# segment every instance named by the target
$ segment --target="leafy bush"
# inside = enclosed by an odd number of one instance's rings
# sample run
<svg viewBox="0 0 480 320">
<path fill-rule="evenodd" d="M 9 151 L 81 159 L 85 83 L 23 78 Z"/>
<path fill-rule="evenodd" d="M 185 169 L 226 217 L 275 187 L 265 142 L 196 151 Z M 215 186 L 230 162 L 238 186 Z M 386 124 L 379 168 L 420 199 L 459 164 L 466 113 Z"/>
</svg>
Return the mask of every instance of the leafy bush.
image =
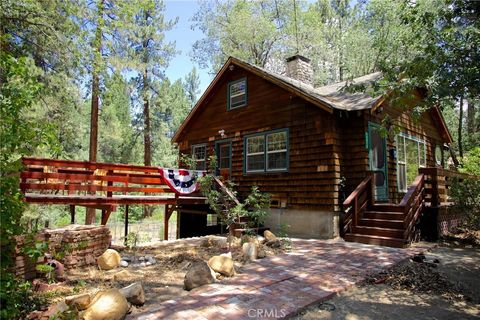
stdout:
<svg viewBox="0 0 480 320">
<path fill-rule="evenodd" d="M 462 166 L 459 171 L 466 173 L 478 176 L 480 176 L 480 147 L 476 147 L 466 154 L 462 162 Z"/>
<path fill-rule="evenodd" d="M 454 203 L 454 208 L 465 215 L 465 221 L 466 227 L 476 230 L 480 230 L 480 180 L 476 179 L 466 179 L 460 182 L 457 178 L 453 178 L 452 182 L 450 195 Z"/>
<path fill-rule="evenodd" d="M 34 294 L 30 283 L 16 279 L 12 274 L 7 273 L 2 275 L 0 281 L 1 285 L 0 294 L 0 319 L 26 319 L 28 314 L 33 311 L 41 309 L 41 307 L 47 305 L 47 300 L 45 296 Z"/>
</svg>

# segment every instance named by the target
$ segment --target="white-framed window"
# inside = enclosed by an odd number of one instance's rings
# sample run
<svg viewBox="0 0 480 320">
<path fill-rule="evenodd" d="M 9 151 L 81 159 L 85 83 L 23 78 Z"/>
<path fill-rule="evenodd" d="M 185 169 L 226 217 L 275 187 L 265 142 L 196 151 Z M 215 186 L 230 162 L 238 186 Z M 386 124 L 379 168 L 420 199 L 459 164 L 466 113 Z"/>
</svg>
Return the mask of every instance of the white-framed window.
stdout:
<svg viewBox="0 0 480 320">
<path fill-rule="evenodd" d="M 288 129 L 280 129 L 282 130 L 270 131 L 245 137 L 245 173 L 262 172 L 286 171 L 288 168 Z"/>
<path fill-rule="evenodd" d="M 397 155 L 397 176 L 398 190 L 401 192 L 406 192 L 408 187 L 412 184 L 415 178 L 418 174 L 418 169 L 422 167 L 426 167 L 426 145 L 425 141 L 416 137 L 407 135 L 402 133 L 396 137 Z"/>
<path fill-rule="evenodd" d="M 218 225 L 217 214 L 207 214 L 207 226 L 214 226 Z"/>
<path fill-rule="evenodd" d="M 246 77 L 238 80 L 228 83 L 228 110 L 242 107 L 247 104 L 247 82 Z"/>
<path fill-rule="evenodd" d="M 198 145 L 193 145 L 192 148 L 192 155 L 193 157 L 196 162 L 196 169 L 199 170 L 206 170 L 206 154 L 207 156 L 206 148 L 206 144 L 200 144 Z"/>
<path fill-rule="evenodd" d="M 246 172 L 263 172 L 265 169 L 265 135 L 257 135 L 259 136 L 246 137 Z"/>
</svg>

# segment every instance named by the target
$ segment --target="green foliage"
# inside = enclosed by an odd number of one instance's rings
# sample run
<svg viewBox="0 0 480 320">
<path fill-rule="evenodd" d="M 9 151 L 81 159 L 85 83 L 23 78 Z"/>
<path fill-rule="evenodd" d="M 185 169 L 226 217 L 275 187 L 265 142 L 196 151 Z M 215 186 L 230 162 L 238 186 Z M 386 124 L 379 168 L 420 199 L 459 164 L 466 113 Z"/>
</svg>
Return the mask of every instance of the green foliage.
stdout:
<svg viewBox="0 0 480 320">
<path fill-rule="evenodd" d="M 480 180 L 476 179 L 467 179 L 460 181 L 456 178 L 454 178 L 450 189 L 452 201 L 455 203 L 454 206 L 455 210 L 457 210 L 461 213 L 465 215 L 465 223 L 467 227 L 476 230 L 480 230 Z"/>
<path fill-rule="evenodd" d="M 29 313 L 34 310 L 38 310 L 47 305 L 47 301 L 45 297 L 40 295 L 36 295 L 33 291 L 30 283 L 19 280 L 9 273 L 2 273 L 2 277 L 0 279 L 0 306 L 1 304 L 0 313 L 0 319 L 26 319 Z"/>
<path fill-rule="evenodd" d="M 41 257 L 48 251 L 48 244 L 47 242 L 37 241 L 33 247 L 29 246 L 24 247 L 23 249 L 25 253 L 32 261 L 36 262 Z"/>
<path fill-rule="evenodd" d="M 44 274 L 49 284 L 55 282 L 55 275 L 54 271 L 55 269 L 54 267 L 47 264 L 40 264 L 36 266 L 36 270 L 41 273 Z"/>
<path fill-rule="evenodd" d="M 14 244 L 13 237 L 20 234 L 23 230 L 20 221 L 25 205 L 22 200 L 22 195 L 20 191 L 18 173 L 21 168 L 21 157 L 30 155 L 41 146 L 47 145 L 54 146 L 55 138 L 51 133 L 48 126 L 34 122 L 28 117 L 29 111 L 39 96 L 42 86 L 37 79 L 41 72 L 34 65 L 32 60 L 28 58 L 21 58 L 17 59 L 1 51 L 0 59 L 1 81 L 0 106 L 0 142 L 0 155 L 1 159 L 0 166 L 0 222 L 1 264 L 4 269 L 11 261 Z"/>
<path fill-rule="evenodd" d="M 247 197 L 244 202 L 247 209 L 248 209 L 246 215 L 249 219 L 249 227 L 258 227 L 263 224 L 264 224 L 265 220 L 268 215 L 268 211 L 270 204 L 270 195 L 260 192 L 258 186 L 252 186 L 250 193 Z"/>
<path fill-rule="evenodd" d="M 466 173 L 474 175 L 480 177 L 480 147 L 477 147 L 473 149 L 463 158 L 462 165 L 462 166 L 459 171 Z"/>
</svg>

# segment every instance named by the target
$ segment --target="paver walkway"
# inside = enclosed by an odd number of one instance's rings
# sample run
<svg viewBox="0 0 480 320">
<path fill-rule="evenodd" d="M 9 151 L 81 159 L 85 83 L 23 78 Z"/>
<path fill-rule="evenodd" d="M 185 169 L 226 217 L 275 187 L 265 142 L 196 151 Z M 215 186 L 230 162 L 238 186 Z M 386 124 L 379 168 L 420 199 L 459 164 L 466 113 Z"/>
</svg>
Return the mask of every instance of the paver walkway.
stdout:
<svg viewBox="0 0 480 320">
<path fill-rule="evenodd" d="M 338 292 L 346 289 L 350 286 L 363 280 L 367 274 L 379 271 L 395 264 L 422 249 L 418 247 L 399 249 L 329 240 L 308 240 L 294 239 L 291 252 L 258 260 L 245 266 L 235 277 L 193 290 L 189 295 L 173 300 L 168 300 L 141 314 L 137 314 L 135 318 L 143 320 L 152 319 L 253 319 L 257 318 L 264 319 L 282 318 L 295 313 L 305 306 L 330 298 Z"/>
</svg>

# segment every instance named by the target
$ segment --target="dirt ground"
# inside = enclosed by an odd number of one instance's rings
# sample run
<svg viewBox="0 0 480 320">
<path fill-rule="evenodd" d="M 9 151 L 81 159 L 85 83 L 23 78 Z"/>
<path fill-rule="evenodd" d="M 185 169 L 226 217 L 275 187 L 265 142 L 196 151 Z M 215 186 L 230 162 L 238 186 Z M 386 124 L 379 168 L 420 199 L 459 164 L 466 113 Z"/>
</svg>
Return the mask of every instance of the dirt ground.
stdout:
<svg viewBox="0 0 480 320">
<path fill-rule="evenodd" d="M 309 307 L 290 319 L 303 320 L 311 319 L 348 320 L 389 319 L 395 320 L 406 319 L 423 319 L 427 320 L 440 319 L 480 319 L 480 248 L 473 246 L 463 246 L 453 245 L 449 242 L 433 249 L 425 255 L 427 262 L 420 263 L 408 261 L 401 265 L 396 267 L 388 273 L 373 275 L 370 282 L 352 288 L 332 299 Z"/>
<path fill-rule="evenodd" d="M 160 243 L 154 246 L 146 247 L 141 247 L 134 251 L 130 250 L 123 250 L 119 251 L 122 257 L 129 256 L 154 256 L 157 262 L 150 266 L 141 267 L 129 265 L 128 267 L 105 271 L 100 270 L 96 267 L 78 268 L 67 273 L 68 283 L 64 296 L 69 294 L 87 292 L 99 289 L 120 288 L 127 286 L 135 282 L 142 282 L 146 297 L 146 303 L 141 307 L 132 307 L 129 316 L 133 316 L 156 305 L 160 302 L 188 294 L 183 288 L 184 277 L 191 263 L 200 260 L 208 261 L 212 256 L 231 251 L 235 264 L 235 271 L 240 272 L 244 263 L 240 245 L 234 245 L 229 249 L 225 238 L 215 236 L 176 241 L 172 243 Z M 277 254 L 285 250 L 279 249 L 273 249 L 266 246 L 262 246 L 268 256 Z M 120 280 L 115 276 L 120 272 L 124 273 Z"/>
</svg>

